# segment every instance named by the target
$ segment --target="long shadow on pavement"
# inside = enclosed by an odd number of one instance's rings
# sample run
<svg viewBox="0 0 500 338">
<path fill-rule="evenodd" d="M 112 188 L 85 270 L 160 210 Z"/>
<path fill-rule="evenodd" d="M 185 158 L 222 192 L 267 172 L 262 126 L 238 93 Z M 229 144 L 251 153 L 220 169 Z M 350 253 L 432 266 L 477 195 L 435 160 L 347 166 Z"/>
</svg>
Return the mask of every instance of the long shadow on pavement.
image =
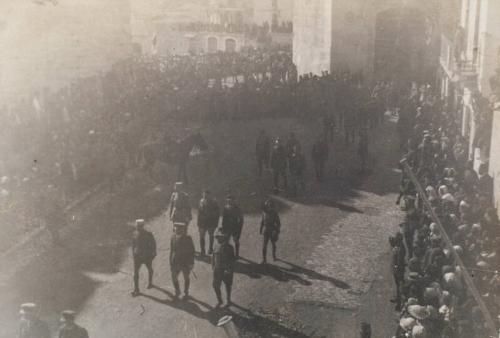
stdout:
<svg viewBox="0 0 500 338">
<path fill-rule="evenodd" d="M 245 258 L 240 258 L 240 261 L 237 262 L 235 266 L 235 272 L 243 274 L 256 279 L 265 276 L 273 278 L 278 281 L 285 282 L 294 281 L 307 286 L 312 285 L 310 279 L 315 280 L 327 281 L 339 288 L 348 289 L 351 287 L 346 283 L 332 277 L 326 276 L 314 271 L 283 260 L 277 260 L 291 267 L 287 268 L 271 264 L 259 264 Z M 308 277 L 304 279 L 301 275 Z"/>
</svg>

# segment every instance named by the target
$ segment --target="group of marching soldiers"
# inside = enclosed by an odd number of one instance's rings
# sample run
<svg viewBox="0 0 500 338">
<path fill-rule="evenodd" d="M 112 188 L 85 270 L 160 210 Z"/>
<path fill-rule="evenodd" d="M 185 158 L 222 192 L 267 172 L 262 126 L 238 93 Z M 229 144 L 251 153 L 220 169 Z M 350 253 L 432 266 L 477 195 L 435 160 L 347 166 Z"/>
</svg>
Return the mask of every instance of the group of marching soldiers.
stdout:
<svg viewBox="0 0 500 338">
<path fill-rule="evenodd" d="M 216 308 L 224 305 L 221 288 L 223 283 L 226 291 L 226 307 L 231 306 L 231 295 L 235 265 L 240 256 L 240 242 L 244 221 L 244 216 L 233 195 L 228 194 L 221 212 L 218 203 L 209 190 L 204 190 L 198 205 L 197 225 L 199 234 L 199 254 L 202 259 L 210 254 L 213 274 L 213 281 L 212 285 L 217 299 Z M 169 258 L 172 282 L 175 290 L 175 298 L 179 299 L 182 295 L 178 275 L 183 274 L 184 285 L 182 299 L 189 300 L 190 275 L 194 273 L 193 269 L 195 261 L 195 247 L 193 239 L 188 233 L 188 227 L 192 220 L 192 212 L 188 194 L 185 190 L 183 182 L 176 182 L 174 188 L 169 209 L 169 217 L 173 224 L 173 233 L 170 243 L 170 253 Z M 148 270 L 148 281 L 147 288 L 154 288 L 153 279 L 153 261 L 157 254 L 157 245 L 153 234 L 144 228 L 145 222 L 142 218 L 135 221 L 136 228 L 133 235 L 132 248 L 134 267 L 134 289 L 131 293 L 133 297 L 140 295 L 139 284 L 139 269 L 144 264 Z M 276 248 L 281 226 L 279 215 L 271 199 L 267 199 L 263 204 L 260 233 L 263 237 L 262 264 L 267 264 L 267 247 L 271 241 L 273 259 L 277 260 Z M 208 251 L 207 248 L 207 235 L 208 237 Z"/>
<path fill-rule="evenodd" d="M 288 192 L 293 198 L 305 190 L 305 179 L 306 161 L 303 153 L 301 144 L 293 131 L 285 143 L 280 137 L 275 138 L 274 143 L 263 129 L 257 138 L 255 151 L 257 164 L 257 171 L 260 178 L 264 169 L 270 169 L 273 174 L 273 183 L 275 192 L 284 191 Z M 324 170 L 328 158 L 329 150 L 328 144 L 325 137 L 320 137 L 313 145 L 311 152 L 311 156 L 317 181 L 322 181 L 324 177 Z"/>
</svg>

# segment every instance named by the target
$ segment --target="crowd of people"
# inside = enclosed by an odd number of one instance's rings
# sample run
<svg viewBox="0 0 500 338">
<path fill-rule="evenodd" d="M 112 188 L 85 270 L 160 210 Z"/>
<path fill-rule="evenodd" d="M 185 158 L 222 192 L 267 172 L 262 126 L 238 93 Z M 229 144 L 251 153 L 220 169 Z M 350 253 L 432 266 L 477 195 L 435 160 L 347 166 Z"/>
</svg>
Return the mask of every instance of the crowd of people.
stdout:
<svg viewBox="0 0 500 338">
<path fill-rule="evenodd" d="M 325 134 L 331 134 L 335 125 L 346 128 L 346 142 L 354 142 L 356 128 L 367 120 L 373 125 L 375 114 L 367 114 L 371 110 L 383 111 L 376 106 L 381 101 L 375 94 L 369 101 L 370 91 L 362 85 L 363 80 L 359 75 L 342 72 L 334 74 L 325 73 L 320 76 L 310 74 L 298 77 L 289 50 L 245 48 L 240 52 L 152 58 L 133 58 L 117 63 L 107 72 L 75 81 L 69 86 L 54 92 L 44 91 L 4 109 L 1 142 L 3 153 L 11 155 L 0 162 L 2 211 L 0 217 L 11 217 L 7 222 L 37 227 L 39 219 L 51 219 L 61 223 L 61 208 L 81 193 L 104 181 L 116 182 L 127 169 L 143 164 L 143 144 L 179 137 L 175 135 L 165 135 L 171 120 L 196 120 L 202 123 L 216 123 L 220 120 L 277 117 L 324 118 Z"/>
<path fill-rule="evenodd" d="M 457 338 L 476 337 L 489 337 L 491 333 L 479 306 L 465 282 L 464 272 L 453 253 L 457 253 L 471 275 L 478 290 L 493 317 L 500 312 L 499 237 L 499 222 L 496 211 L 493 207 L 493 179 L 488 174 L 488 163 L 481 163 L 476 173 L 468 156 L 468 145 L 460 132 L 461 121 L 457 121 L 457 115 L 435 98 L 430 87 L 422 87 L 420 91 L 415 87 L 399 104 L 399 127 L 404 153 L 402 168 L 401 192 L 397 202 L 406 215 L 400 231 L 389 239 L 393 254 L 392 264 L 397 293 L 393 301 L 401 316 L 395 337 Z M 451 239 L 452 244 L 446 242 L 446 236 Z"/>
<path fill-rule="evenodd" d="M 200 32 L 213 32 L 236 33 L 244 34 L 250 38 L 253 39 L 261 40 L 266 37 L 271 33 L 286 33 L 291 34 L 293 31 L 293 24 L 290 20 L 289 22 L 276 23 L 270 24 L 266 22 L 261 25 L 254 24 L 236 23 L 227 22 L 223 23 L 199 22 L 184 23 L 177 25 L 177 29 L 181 31 Z"/>
</svg>

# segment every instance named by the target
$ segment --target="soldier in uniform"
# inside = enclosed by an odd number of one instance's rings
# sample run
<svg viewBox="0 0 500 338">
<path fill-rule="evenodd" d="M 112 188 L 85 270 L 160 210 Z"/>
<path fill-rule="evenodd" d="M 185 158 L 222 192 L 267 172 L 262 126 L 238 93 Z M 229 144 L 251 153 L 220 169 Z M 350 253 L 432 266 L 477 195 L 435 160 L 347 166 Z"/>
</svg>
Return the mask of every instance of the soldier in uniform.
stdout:
<svg viewBox="0 0 500 338">
<path fill-rule="evenodd" d="M 19 338 L 50 338 L 51 336 L 48 325 L 43 321 L 38 318 L 38 313 L 37 305 L 33 303 L 23 303 L 20 308 L 20 315 L 21 315 L 19 331 Z"/>
<path fill-rule="evenodd" d="M 302 191 L 305 189 L 305 180 L 304 182 L 305 167 L 306 165 L 304 156 L 299 148 L 295 147 L 289 159 L 289 168 L 291 180 L 291 189 L 290 193 L 292 197 L 296 197 L 299 192 L 299 190 Z"/>
<path fill-rule="evenodd" d="M 219 206 L 217 202 L 211 195 L 210 190 L 205 190 L 199 204 L 197 224 L 198 225 L 200 240 L 200 252 L 203 257 L 206 253 L 205 248 L 205 242 L 207 232 L 209 237 L 209 247 L 208 254 L 212 254 L 213 250 L 214 238 L 214 232 L 217 227 L 219 222 L 220 212 Z"/>
<path fill-rule="evenodd" d="M 363 129 L 359 134 L 358 150 L 358 154 L 360 158 L 360 172 L 364 172 L 366 168 L 366 164 L 368 156 L 368 137 L 367 130 Z"/>
<path fill-rule="evenodd" d="M 243 213 L 239 207 L 235 202 L 233 195 L 228 195 L 226 199 L 226 203 L 223 210 L 221 230 L 226 234 L 233 239 L 236 251 L 236 258 L 239 258 L 240 238 L 244 221 Z"/>
<path fill-rule="evenodd" d="M 328 146 L 323 137 L 320 137 L 314 144 L 312 148 L 312 152 L 311 154 L 315 170 L 315 173 L 317 181 L 322 181 L 324 174 L 324 169 L 326 162 L 328 158 Z"/>
<path fill-rule="evenodd" d="M 153 270 L 152 263 L 157 254 L 156 249 L 156 242 L 152 233 L 144 229 L 145 222 L 142 218 L 135 221 L 136 229 L 133 234 L 132 249 L 134 268 L 134 273 L 133 277 L 134 281 L 134 289 L 132 293 L 134 297 L 140 295 L 139 286 L 139 273 L 140 267 L 144 264 L 148 270 L 148 284 L 147 288 L 149 289 L 153 287 Z"/>
<path fill-rule="evenodd" d="M 172 281 L 175 289 L 175 296 L 178 297 L 181 293 L 178 278 L 180 273 L 182 272 L 184 280 L 184 299 L 189 298 L 190 274 L 194 265 L 194 260 L 195 250 L 193 240 L 187 233 L 187 225 L 183 223 L 175 223 L 174 226 L 175 232 L 171 238 L 170 245 L 170 257 L 169 257 Z"/>
<path fill-rule="evenodd" d="M 78 325 L 74 322 L 75 318 L 75 312 L 71 310 L 66 310 L 61 313 L 61 318 L 60 320 L 62 324 L 59 330 L 58 338 L 87 338 L 89 337 L 88 333 L 86 329 Z"/>
<path fill-rule="evenodd" d="M 189 195 L 184 190 L 184 186 L 183 182 L 176 182 L 174 186 L 174 191 L 171 197 L 170 204 L 170 212 L 169 210 L 170 220 L 174 223 L 183 223 L 188 225 L 192 219 L 191 208 L 189 201 Z"/>
<path fill-rule="evenodd" d="M 260 234 L 263 235 L 263 241 L 262 256 L 263 254 L 262 264 L 267 264 L 267 246 L 271 240 L 272 248 L 273 260 L 276 261 L 277 260 L 276 251 L 276 243 L 278 240 L 279 235 L 281 226 L 280 219 L 279 215 L 274 206 L 274 204 L 270 198 L 264 204 L 260 229 Z"/>
<path fill-rule="evenodd" d="M 277 138 L 273 147 L 271 154 L 271 167 L 273 171 L 273 175 L 274 189 L 279 191 L 279 182 L 280 176 L 283 180 L 284 184 L 284 189 L 288 188 L 287 187 L 287 172 L 286 174 L 287 166 L 287 159 L 288 155 L 286 150 L 282 144 L 279 138 Z"/>
<path fill-rule="evenodd" d="M 259 178 L 262 174 L 263 168 L 267 168 L 269 164 L 269 159 L 271 147 L 270 140 L 268 136 L 264 130 L 262 130 L 259 135 L 257 139 L 256 146 L 256 155 L 258 170 Z"/>
<path fill-rule="evenodd" d="M 233 280 L 235 257 L 234 248 L 229 244 L 228 235 L 220 229 L 216 232 L 215 236 L 218 242 L 214 250 L 212 257 L 213 283 L 213 287 L 218 301 L 216 306 L 219 307 L 223 304 L 221 289 L 222 282 L 224 284 L 226 289 L 227 301 L 226 306 L 230 306 L 231 302 L 231 295 Z"/>
</svg>

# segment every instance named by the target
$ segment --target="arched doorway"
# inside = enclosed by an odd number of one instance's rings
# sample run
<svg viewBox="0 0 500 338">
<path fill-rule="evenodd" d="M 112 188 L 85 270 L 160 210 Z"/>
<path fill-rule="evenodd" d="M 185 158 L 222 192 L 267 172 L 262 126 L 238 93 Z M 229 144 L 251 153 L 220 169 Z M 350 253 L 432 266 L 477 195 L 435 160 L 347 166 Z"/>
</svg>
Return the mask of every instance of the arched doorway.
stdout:
<svg viewBox="0 0 500 338">
<path fill-rule="evenodd" d="M 207 43 L 207 49 L 208 53 L 216 53 L 218 49 L 218 39 L 215 37 L 209 37 Z"/>
<path fill-rule="evenodd" d="M 229 38 L 225 40 L 225 51 L 228 52 L 236 52 L 236 40 L 231 38 Z"/>
<path fill-rule="evenodd" d="M 378 13 L 376 17 L 374 56 L 374 71 L 375 79 L 380 80 L 402 82 L 414 81 L 421 82 L 428 81 L 428 76 L 427 71 L 429 64 L 429 58 L 434 54 L 432 40 L 426 19 L 422 12 L 414 8 L 395 8 Z"/>
</svg>

